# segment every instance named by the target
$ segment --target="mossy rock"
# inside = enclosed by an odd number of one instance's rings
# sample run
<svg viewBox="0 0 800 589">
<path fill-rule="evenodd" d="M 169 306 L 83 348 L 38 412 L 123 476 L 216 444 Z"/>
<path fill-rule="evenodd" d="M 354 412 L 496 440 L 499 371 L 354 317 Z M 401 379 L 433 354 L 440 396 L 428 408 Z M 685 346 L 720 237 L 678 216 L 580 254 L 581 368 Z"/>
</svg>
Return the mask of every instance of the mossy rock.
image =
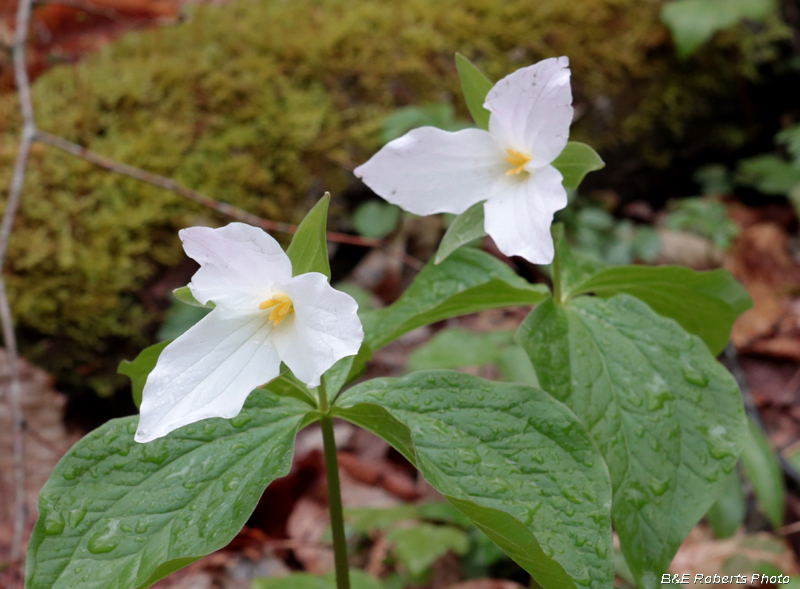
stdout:
<svg viewBox="0 0 800 589">
<path fill-rule="evenodd" d="M 494 80 L 549 55 L 570 56 L 578 107 L 583 113 L 572 134 L 601 149 L 622 144 L 643 144 L 655 160 L 669 156 L 648 139 L 665 130 L 677 137 L 695 117 L 706 114 L 752 63 L 739 54 L 737 32 L 692 64 L 677 64 L 659 16 L 661 1 L 623 0 L 407 0 L 399 3 L 370 0 L 246 0 L 220 7 L 194 6 L 185 22 L 175 27 L 129 34 L 79 65 L 55 67 L 34 84 L 38 126 L 117 160 L 174 178 L 183 184 L 267 218 L 296 223 L 325 189 L 339 195 L 353 180 L 350 171 L 379 147 L 380 128 L 385 115 L 403 105 L 449 102 L 467 119 L 453 59 L 456 50 L 468 55 Z M 104 350 L 109 338 L 122 338 L 140 346 L 151 332 L 159 310 L 143 306 L 137 294 L 164 269 L 183 257 L 176 229 L 198 221 L 225 222 L 179 196 L 99 169 L 53 149 L 37 144 L 32 154 L 23 201 L 10 247 L 8 281 L 15 315 L 20 327 L 76 344 L 68 351 L 83 359 Z M 0 98 L 0 184 L 8 185 L 20 125 L 15 98 Z M 333 224 L 347 230 L 344 217 Z"/>
</svg>

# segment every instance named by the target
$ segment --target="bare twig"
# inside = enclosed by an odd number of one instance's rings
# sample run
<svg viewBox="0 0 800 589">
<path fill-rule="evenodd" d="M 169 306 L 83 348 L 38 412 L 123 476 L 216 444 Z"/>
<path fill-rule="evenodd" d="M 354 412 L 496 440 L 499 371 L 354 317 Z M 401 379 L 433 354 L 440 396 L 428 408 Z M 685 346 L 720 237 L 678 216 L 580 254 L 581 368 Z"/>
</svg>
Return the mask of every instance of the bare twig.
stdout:
<svg viewBox="0 0 800 589">
<path fill-rule="evenodd" d="M 16 341 L 10 307 L 2 274 L 8 249 L 8 243 L 23 189 L 30 148 L 36 132 L 25 53 L 31 10 L 31 0 L 19 0 L 13 49 L 13 60 L 15 77 L 23 120 L 22 134 L 5 210 L 0 229 L 0 317 L 8 360 L 9 382 L 9 401 L 12 424 L 14 470 L 14 525 L 10 558 L 14 564 L 20 560 L 27 509 L 25 493 L 24 431 L 24 418 L 21 401 L 21 386 Z"/>
<path fill-rule="evenodd" d="M 264 219 L 226 203 L 218 201 L 204 194 L 186 187 L 169 178 L 155 174 L 112 160 L 65 139 L 40 130 L 35 134 L 37 140 L 67 152 L 103 168 L 171 191 L 229 217 L 267 230 L 294 234 L 297 230 L 297 226 L 286 223 Z M 367 247 L 380 246 L 380 240 L 366 238 L 328 231 L 327 237 L 329 241 Z"/>
</svg>

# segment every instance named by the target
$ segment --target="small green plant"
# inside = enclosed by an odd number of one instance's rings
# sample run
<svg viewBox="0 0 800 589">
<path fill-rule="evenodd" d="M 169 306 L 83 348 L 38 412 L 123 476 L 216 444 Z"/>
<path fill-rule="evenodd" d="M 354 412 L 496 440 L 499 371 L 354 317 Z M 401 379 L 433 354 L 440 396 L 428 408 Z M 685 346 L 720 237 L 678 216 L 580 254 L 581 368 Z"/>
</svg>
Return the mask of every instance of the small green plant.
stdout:
<svg viewBox="0 0 800 589">
<path fill-rule="evenodd" d="M 698 197 L 684 199 L 674 202 L 669 212 L 665 217 L 663 223 L 664 227 L 677 231 L 682 231 L 695 234 L 708 240 L 722 251 L 728 250 L 739 233 L 739 226 L 727 216 L 727 208 L 722 202 L 712 197 Z"/>
<path fill-rule="evenodd" d="M 657 589 L 684 538 L 725 489 L 744 445 L 747 423 L 736 381 L 715 359 L 727 343 L 734 320 L 752 304 L 747 294 L 726 270 L 699 273 L 682 267 L 605 266 L 572 252 L 551 214 L 567 205 L 566 190 L 604 163 L 588 145 L 567 141 L 572 117 L 570 72 L 566 58 L 548 59 L 513 73 L 494 85 L 459 55 L 464 97 L 478 127 L 451 133 L 433 128 L 416 129 L 390 143 L 357 171 L 379 195 L 423 214 L 458 213 L 435 256 L 393 305 L 361 313 L 354 298 L 331 287 L 326 238 L 328 195 L 303 220 L 286 251 L 262 230 L 236 223 L 220 228 L 194 227 L 181 231 L 186 253 L 201 264 L 188 286 L 174 293 L 183 302 L 211 311 L 177 339 L 147 349 L 119 369 L 131 378 L 140 415 L 111 421 L 84 437 L 59 462 L 39 496 L 39 517 L 28 545 L 27 589 L 79 589 L 102 586 L 143 589 L 229 542 L 247 521 L 268 483 L 289 473 L 297 431 L 319 422 L 323 437 L 337 589 L 375 586 L 376 581 L 350 572 L 332 420 L 345 420 L 382 438 L 406 458 L 448 503 L 545 589 L 610 589 L 614 578 L 612 523 L 634 582 L 643 589 Z M 450 370 L 419 370 L 400 378 L 375 378 L 356 383 L 372 353 L 418 327 L 486 309 L 533 306 L 513 337 L 533 367 L 539 386 L 489 380 Z M 386 532 L 409 573 L 423 571 L 430 559 L 416 548 L 430 534 L 457 552 L 468 550 L 462 529 L 423 522 L 415 530 L 392 526 Z M 551 266 L 552 288 L 527 282 L 489 253 L 462 246 L 483 231 L 491 235 L 502 252 Z M 331 579 L 303 576 L 288 580 L 310 587 L 329 587 Z"/>
</svg>

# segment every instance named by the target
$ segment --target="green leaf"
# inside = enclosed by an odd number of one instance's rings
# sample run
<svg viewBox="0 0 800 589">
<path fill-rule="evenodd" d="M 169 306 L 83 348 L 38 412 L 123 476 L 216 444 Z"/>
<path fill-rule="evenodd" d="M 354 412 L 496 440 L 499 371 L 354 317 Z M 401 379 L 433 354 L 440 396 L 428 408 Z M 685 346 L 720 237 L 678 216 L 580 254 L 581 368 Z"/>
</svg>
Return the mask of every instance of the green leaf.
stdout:
<svg viewBox="0 0 800 589">
<path fill-rule="evenodd" d="M 777 529 L 782 525 L 785 511 L 786 495 L 781 468 L 769 439 L 759 425 L 749 419 L 748 430 L 741 458 L 744 471 L 752 486 L 758 500 L 773 527 Z"/>
<path fill-rule="evenodd" d="M 584 178 L 589 172 L 596 171 L 603 168 L 606 165 L 596 152 L 591 147 L 586 144 L 578 142 L 570 141 L 562 152 L 551 164 L 563 174 L 563 184 L 565 188 L 573 189 L 577 189 Z"/>
<path fill-rule="evenodd" d="M 165 315 L 165 319 L 158 331 L 157 338 L 162 341 L 175 339 L 187 331 L 205 317 L 212 310 L 209 308 L 186 305 L 176 302 L 167 309 Z"/>
<path fill-rule="evenodd" d="M 148 375 L 154 368 L 158 358 L 163 350 L 172 341 L 164 341 L 144 349 L 133 361 L 122 360 L 118 367 L 118 374 L 128 376 L 131 380 L 133 400 L 137 408 L 141 405 L 142 395 L 143 391 Z"/>
<path fill-rule="evenodd" d="M 661 18 L 671 31 L 679 58 L 686 58 L 692 54 L 718 31 L 726 29 L 744 19 L 763 21 L 775 8 L 774 0 L 673 0 L 662 7 Z"/>
<path fill-rule="evenodd" d="M 448 228 L 440 244 L 435 256 L 434 263 L 438 265 L 443 261 L 454 251 L 462 246 L 482 237 L 486 235 L 484 228 L 484 216 L 483 201 L 472 206 L 466 211 L 455 218 Z"/>
<path fill-rule="evenodd" d="M 246 522 L 268 483 L 287 474 L 291 465 L 295 434 L 309 413 L 308 405 L 262 390 L 250 396 L 239 416 L 231 420 L 211 419 L 182 428 L 165 437 L 143 445 L 133 440 L 138 417 L 112 420 L 82 439 L 60 460 L 39 496 L 39 517 L 29 544 L 26 587 L 30 589 L 74 589 L 78 587 L 146 587 L 168 573 L 226 545 Z"/>
<path fill-rule="evenodd" d="M 333 410 L 335 415 L 363 427 L 384 438 L 418 467 L 426 480 L 535 578 L 544 589 L 574 588 L 572 579 L 595 588 L 611 586 L 611 533 L 608 509 L 610 501 L 608 474 L 593 442 L 573 413 L 544 392 L 523 385 L 493 382 L 457 372 L 433 371 L 413 374 L 401 379 L 374 379 L 343 392 Z"/>
<path fill-rule="evenodd" d="M 314 409 L 318 409 L 318 400 L 308 387 L 290 372 L 288 368 L 282 365 L 280 375 L 261 387 L 260 388 L 268 390 L 282 397 L 290 397 L 301 401 L 307 404 Z"/>
<path fill-rule="evenodd" d="M 777 156 L 770 154 L 766 154 L 738 161 L 736 179 L 739 184 L 752 187 L 767 195 L 785 195 L 792 191 L 800 182 L 800 168 L 799 168 Z"/>
<path fill-rule="evenodd" d="M 293 573 L 284 577 L 276 578 L 253 578 L 252 589 L 337 589 L 335 573 L 331 572 L 325 575 L 314 575 L 307 573 Z M 351 589 L 383 589 L 380 581 L 372 577 L 363 571 L 350 569 L 350 583 Z"/>
<path fill-rule="evenodd" d="M 576 288 L 604 268 L 603 264 L 595 259 L 584 256 L 579 252 L 569 247 L 566 240 L 564 225 L 560 223 L 554 223 L 551 228 L 555 251 L 552 266 L 552 278 L 555 292 L 554 296 L 561 302 L 565 302 Z"/>
<path fill-rule="evenodd" d="M 483 107 L 487 94 L 493 88 L 493 83 L 468 59 L 460 53 L 456 53 L 456 64 L 459 75 L 464 96 L 467 106 L 477 126 L 482 129 L 488 131 L 490 112 Z"/>
<path fill-rule="evenodd" d="M 782 130 L 776 134 L 775 139 L 776 143 L 786 146 L 786 150 L 792 158 L 792 162 L 796 168 L 800 168 L 800 124 L 794 124 Z"/>
<path fill-rule="evenodd" d="M 341 390 L 343 386 L 363 373 L 367 363 L 371 358 L 372 354 L 368 345 L 363 342 L 357 355 L 343 358 L 336 362 L 323 376 L 328 397 L 332 398 Z"/>
<path fill-rule="evenodd" d="M 391 529 L 386 535 L 386 539 L 393 544 L 395 553 L 399 561 L 405 566 L 412 577 L 419 578 L 441 556 L 450 551 L 462 556 L 467 552 L 469 545 L 467 534 L 463 531 L 451 526 L 441 526 L 425 523 L 418 523 L 412 527 Z"/>
<path fill-rule="evenodd" d="M 210 301 L 204 305 L 196 300 L 188 286 L 186 286 L 175 289 L 172 293 L 175 298 L 181 302 L 191 306 L 212 309 L 216 306 L 214 303 Z"/>
<path fill-rule="evenodd" d="M 383 143 L 387 143 L 418 127 L 429 126 L 452 132 L 471 127 L 471 122 L 456 120 L 453 105 L 440 103 L 420 106 L 409 106 L 398 109 L 384 119 L 382 137 Z"/>
<path fill-rule="evenodd" d="M 430 340 L 413 351 L 408 358 L 408 370 L 412 371 L 436 369 L 452 369 L 471 366 L 481 366 L 495 362 L 500 358 L 504 348 L 514 343 L 514 336 L 512 331 L 478 332 L 462 329 L 455 328 L 441 330 Z"/>
<path fill-rule="evenodd" d="M 375 311 L 365 312 L 362 317 L 366 336 L 365 340 L 370 347 L 374 351 L 415 328 L 448 318 L 471 313 L 487 309 L 536 304 L 548 296 L 548 289 L 542 285 L 532 285 L 518 276 L 506 265 L 491 255 L 481 251 L 469 249 L 459 249 L 440 265 L 428 264 L 398 300 L 390 306 Z"/>
<path fill-rule="evenodd" d="M 364 203 L 355 210 L 352 221 L 356 232 L 365 237 L 369 238 L 382 239 L 392 233 L 397 226 L 400 216 L 400 210 L 397 206 L 384 202 L 372 200 Z"/>
<path fill-rule="evenodd" d="M 647 304 L 623 293 L 607 300 L 593 297 L 581 297 L 561 306 L 551 299 L 535 308 L 519 328 L 518 339 L 528 352 L 543 388 L 568 405 L 586 423 L 608 466 L 614 491 L 612 515 L 623 553 L 640 586 L 649 589 L 659 587 L 659 581 L 686 535 L 706 512 L 722 490 L 742 447 L 746 422 L 738 387 L 729 373 L 716 361 L 700 338 L 686 333 L 678 324 L 655 313 Z"/>
<path fill-rule="evenodd" d="M 299 226 L 286 252 L 292 263 L 293 277 L 310 272 L 318 272 L 324 274 L 330 280 L 331 275 L 327 247 L 326 232 L 328 208 L 330 201 L 330 193 L 325 193 L 318 203 L 310 210 Z"/>
<path fill-rule="evenodd" d="M 738 473 L 734 471 L 728 477 L 722 493 L 706 514 L 706 518 L 713 530 L 716 538 L 721 539 L 732 537 L 743 523 L 746 515 L 746 500 L 741 479 Z"/>
<path fill-rule="evenodd" d="M 644 266 L 626 266 L 604 269 L 573 289 L 570 296 L 586 293 L 593 293 L 600 298 L 606 298 L 622 293 L 631 295 L 645 302 L 660 315 L 676 320 L 687 332 L 700 336 L 715 356 L 723 350 L 729 339 L 733 324 L 740 314 L 752 306 L 752 300 L 740 283 L 725 269 L 700 272 L 677 266 L 648 267 Z"/>
</svg>

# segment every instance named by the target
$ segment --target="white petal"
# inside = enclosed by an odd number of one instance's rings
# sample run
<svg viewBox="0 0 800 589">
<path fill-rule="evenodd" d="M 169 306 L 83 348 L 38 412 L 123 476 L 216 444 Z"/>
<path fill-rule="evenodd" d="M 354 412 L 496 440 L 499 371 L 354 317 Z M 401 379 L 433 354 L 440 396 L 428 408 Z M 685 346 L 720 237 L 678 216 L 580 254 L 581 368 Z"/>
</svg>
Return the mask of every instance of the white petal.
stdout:
<svg viewBox="0 0 800 589">
<path fill-rule="evenodd" d="M 420 216 L 443 212 L 460 214 L 474 204 L 490 197 L 495 192 L 497 180 L 509 167 L 505 160 L 506 155 L 487 132 L 477 129 L 467 129 L 452 133 L 431 127 L 424 127 L 413 130 L 386 145 L 368 161 L 355 169 L 355 175 L 363 180 L 376 194 L 410 212 Z"/>
<path fill-rule="evenodd" d="M 196 299 L 204 304 L 211 300 L 218 306 L 244 313 L 257 309 L 259 303 L 269 297 L 271 285 L 275 282 L 287 282 L 292 276 L 291 262 L 276 240 L 261 229 L 241 223 L 233 223 L 221 228 L 193 227 L 179 231 L 186 253 L 200 264 L 201 268 L 195 273 L 189 286 Z"/>
<path fill-rule="evenodd" d="M 520 256 L 535 264 L 547 264 L 553 261 L 554 249 L 550 228 L 554 212 L 567 206 L 567 195 L 562 183 L 562 174 L 551 166 L 546 166 L 531 173 L 511 177 L 504 191 L 484 204 L 485 222 L 485 230 L 493 239 L 502 253 L 508 256 Z"/>
<path fill-rule="evenodd" d="M 246 398 L 252 390 L 279 375 L 280 361 L 272 339 L 272 325 L 262 313 L 249 316 L 229 317 L 219 309 L 214 310 L 163 350 L 154 369 L 148 376 L 143 393 L 139 424 L 135 438 L 137 442 L 147 442 L 163 436 L 180 427 L 210 417 L 232 418 L 240 412 Z"/>
<path fill-rule="evenodd" d="M 531 156 L 532 160 L 528 166 L 531 170 L 551 163 L 563 150 L 566 145 L 573 116 L 569 63 L 567 57 L 547 59 L 517 71 L 500 80 L 488 93 L 484 106 L 490 113 L 490 132 L 504 149 L 513 149 Z"/>
<path fill-rule="evenodd" d="M 294 278 L 284 286 L 284 292 L 291 298 L 295 312 L 276 327 L 274 338 L 280 359 L 289 367 L 296 377 L 311 387 L 319 385 L 322 374 L 341 358 L 357 354 L 364 337 L 362 326 L 357 314 L 358 305 L 352 297 L 331 287 L 325 276 L 319 273 L 307 273 Z"/>
</svg>

